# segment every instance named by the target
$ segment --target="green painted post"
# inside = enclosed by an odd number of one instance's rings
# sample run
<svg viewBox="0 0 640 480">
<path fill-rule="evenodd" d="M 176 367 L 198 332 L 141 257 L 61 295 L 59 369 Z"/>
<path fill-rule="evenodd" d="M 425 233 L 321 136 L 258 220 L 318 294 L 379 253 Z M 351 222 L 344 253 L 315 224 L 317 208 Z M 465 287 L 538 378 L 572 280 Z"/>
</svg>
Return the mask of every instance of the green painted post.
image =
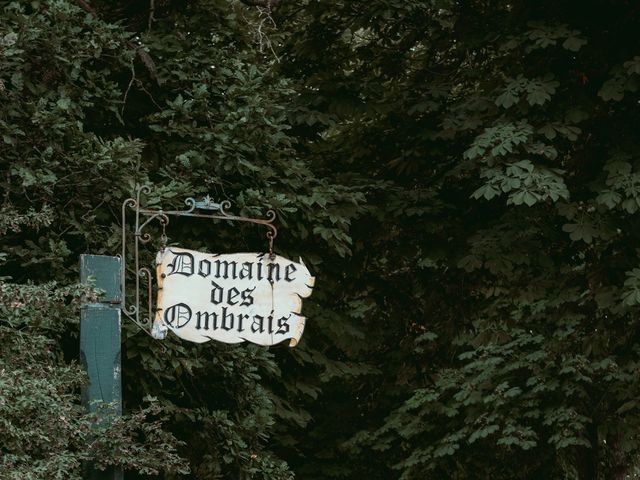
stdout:
<svg viewBox="0 0 640 480">
<path fill-rule="evenodd" d="M 94 255 L 81 255 L 80 260 L 81 282 L 86 283 L 91 275 L 95 280 L 95 286 L 105 292 L 98 303 L 85 303 L 81 308 L 80 342 L 81 361 L 88 374 L 89 383 L 82 391 L 83 404 L 91 412 L 97 412 L 99 420 L 96 426 L 96 435 L 99 435 L 100 426 L 110 423 L 114 417 L 122 415 L 121 358 L 120 322 L 121 288 L 121 261 L 118 257 Z M 123 480 L 123 471 L 119 468 L 113 468 L 102 471 L 89 466 L 85 477 L 91 480 Z"/>
</svg>

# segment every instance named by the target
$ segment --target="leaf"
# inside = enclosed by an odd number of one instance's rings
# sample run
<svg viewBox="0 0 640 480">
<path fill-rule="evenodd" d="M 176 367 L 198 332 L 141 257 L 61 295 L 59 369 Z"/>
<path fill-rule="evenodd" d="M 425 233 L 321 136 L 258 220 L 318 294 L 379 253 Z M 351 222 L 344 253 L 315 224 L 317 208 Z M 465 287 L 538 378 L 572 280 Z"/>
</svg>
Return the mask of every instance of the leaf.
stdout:
<svg viewBox="0 0 640 480">
<path fill-rule="evenodd" d="M 579 51 L 582 47 L 588 43 L 586 39 L 575 36 L 570 36 L 563 42 L 562 46 L 567 50 L 575 52 Z"/>
<path fill-rule="evenodd" d="M 513 93 L 514 92 L 509 91 L 505 91 L 505 92 L 498 96 L 495 101 L 496 105 L 504 108 L 508 108 L 516 104 L 519 100 L 518 96 Z"/>
<path fill-rule="evenodd" d="M 68 111 L 71 104 L 71 100 L 67 97 L 61 97 L 56 103 L 57 106 L 63 110 Z"/>
<path fill-rule="evenodd" d="M 624 63 L 623 66 L 626 70 L 629 75 L 633 74 L 640 75 L 640 56 L 635 56 L 633 59 Z"/>
<path fill-rule="evenodd" d="M 526 205 L 530 207 L 534 205 L 538 200 L 536 196 L 532 193 L 528 191 L 524 191 L 523 196 L 523 200 Z"/>
<path fill-rule="evenodd" d="M 532 80 L 528 82 L 526 87 L 527 95 L 527 102 L 531 105 L 542 105 L 549 100 L 550 100 L 552 95 L 556 92 L 556 88 L 559 86 L 559 82 L 553 80 L 552 75 L 543 79 Z"/>
<path fill-rule="evenodd" d="M 634 399 L 626 402 L 617 409 L 616 412 L 618 415 L 623 414 L 631 410 L 636 408 L 638 405 L 638 401 Z"/>
<path fill-rule="evenodd" d="M 457 264 L 458 268 L 462 268 L 468 272 L 478 269 L 482 267 L 482 262 L 476 257 L 472 255 L 464 257 Z"/>
<path fill-rule="evenodd" d="M 562 230 L 570 234 L 571 240 L 576 241 L 583 241 L 588 244 L 592 243 L 593 239 L 599 236 L 599 232 L 589 223 L 569 223 L 563 225 Z"/>
<path fill-rule="evenodd" d="M 476 440 L 485 438 L 499 430 L 499 425 L 489 425 L 477 430 L 472 433 L 469 438 L 469 443 L 474 443 Z"/>
<path fill-rule="evenodd" d="M 610 79 L 605 82 L 597 94 L 605 101 L 621 101 L 624 97 L 624 85 L 617 79 Z"/>
<path fill-rule="evenodd" d="M 596 202 L 604 205 L 611 209 L 615 208 L 621 201 L 621 195 L 615 191 L 609 190 L 605 190 L 600 193 L 596 199 Z"/>
<path fill-rule="evenodd" d="M 474 191 L 471 197 L 477 199 L 481 198 L 485 198 L 486 200 L 490 200 L 496 196 L 500 195 L 500 190 L 490 184 L 486 184 Z"/>
</svg>

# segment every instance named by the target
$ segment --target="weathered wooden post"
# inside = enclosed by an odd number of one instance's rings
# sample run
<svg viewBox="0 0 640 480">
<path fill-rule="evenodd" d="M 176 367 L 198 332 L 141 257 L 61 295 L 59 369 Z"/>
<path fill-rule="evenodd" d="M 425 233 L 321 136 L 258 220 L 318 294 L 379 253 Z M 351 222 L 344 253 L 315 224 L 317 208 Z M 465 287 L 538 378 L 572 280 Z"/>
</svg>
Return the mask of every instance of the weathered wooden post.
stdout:
<svg viewBox="0 0 640 480">
<path fill-rule="evenodd" d="M 91 275 L 95 280 L 95 286 L 105 292 L 98 303 L 85 303 L 81 308 L 80 342 L 81 361 L 88 374 L 89 384 L 83 391 L 83 402 L 89 412 L 97 412 L 99 420 L 96 426 L 96 435 L 100 435 L 99 430 L 101 426 L 110 423 L 115 416 L 120 416 L 122 412 L 120 312 L 121 298 L 121 259 L 113 256 L 81 255 L 80 260 L 81 282 L 86 283 Z M 119 468 L 113 468 L 101 471 L 89 466 L 87 477 L 92 480 L 123 480 L 123 471 Z"/>
</svg>

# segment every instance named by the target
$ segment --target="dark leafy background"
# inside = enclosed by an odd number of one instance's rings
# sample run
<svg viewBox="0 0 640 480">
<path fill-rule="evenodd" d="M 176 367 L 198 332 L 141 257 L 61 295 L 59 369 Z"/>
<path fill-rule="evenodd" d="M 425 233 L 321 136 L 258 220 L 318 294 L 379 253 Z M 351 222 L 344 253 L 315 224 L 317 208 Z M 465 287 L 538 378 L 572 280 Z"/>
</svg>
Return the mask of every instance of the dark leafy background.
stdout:
<svg viewBox="0 0 640 480">
<path fill-rule="evenodd" d="M 0 350 L 0 473 L 2 478 L 77 478 L 86 458 L 125 466 L 132 477 L 158 474 L 163 478 L 319 479 L 528 478 L 633 479 L 638 461 L 640 268 L 638 256 L 640 185 L 638 141 L 640 61 L 637 38 L 640 10 L 634 1 L 312 1 L 155 0 L 150 2 L 53 0 L 0 2 L 0 142 L 2 319 Z M 308 328 L 298 348 L 186 344 L 170 337 L 161 346 L 127 322 L 123 334 L 125 416 L 102 446 L 83 441 L 90 420 L 77 404 L 82 375 L 78 365 L 78 256 L 83 253 L 116 254 L 120 247 L 120 204 L 140 185 L 148 185 L 147 206 L 180 207 L 185 197 L 208 194 L 231 201 L 235 212 L 259 217 L 272 207 L 278 214 L 277 253 L 303 259 L 318 278 L 314 294 L 304 305 Z M 167 232 L 171 243 L 216 252 L 263 251 L 267 245 L 261 229 L 197 221 L 172 221 Z M 142 254 L 150 264 L 157 242 Z"/>
</svg>

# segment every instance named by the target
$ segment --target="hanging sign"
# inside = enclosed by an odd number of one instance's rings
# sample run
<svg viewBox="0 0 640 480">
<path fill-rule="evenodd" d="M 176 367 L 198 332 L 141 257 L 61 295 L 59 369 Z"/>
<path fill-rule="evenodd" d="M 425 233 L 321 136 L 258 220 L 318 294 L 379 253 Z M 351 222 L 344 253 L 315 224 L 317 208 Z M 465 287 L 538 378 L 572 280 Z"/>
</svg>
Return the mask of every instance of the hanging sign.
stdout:
<svg viewBox="0 0 640 480">
<path fill-rule="evenodd" d="M 227 343 L 236 343 L 247 341 L 261 345 L 272 345 L 288 339 L 292 347 L 298 343 L 305 327 L 305 317 L 301 316 L 302 299 L 311 295 L 315 280 L 301 259 L 298 263 L 276 255 L 252 253 L 210 254 L 180 248 L 168 247 L 157 254 L 157 271 L 158 293 L 154 331 L 168 329 L 181 338 L 198 343 L 215 340 Z"/>
</svg>

